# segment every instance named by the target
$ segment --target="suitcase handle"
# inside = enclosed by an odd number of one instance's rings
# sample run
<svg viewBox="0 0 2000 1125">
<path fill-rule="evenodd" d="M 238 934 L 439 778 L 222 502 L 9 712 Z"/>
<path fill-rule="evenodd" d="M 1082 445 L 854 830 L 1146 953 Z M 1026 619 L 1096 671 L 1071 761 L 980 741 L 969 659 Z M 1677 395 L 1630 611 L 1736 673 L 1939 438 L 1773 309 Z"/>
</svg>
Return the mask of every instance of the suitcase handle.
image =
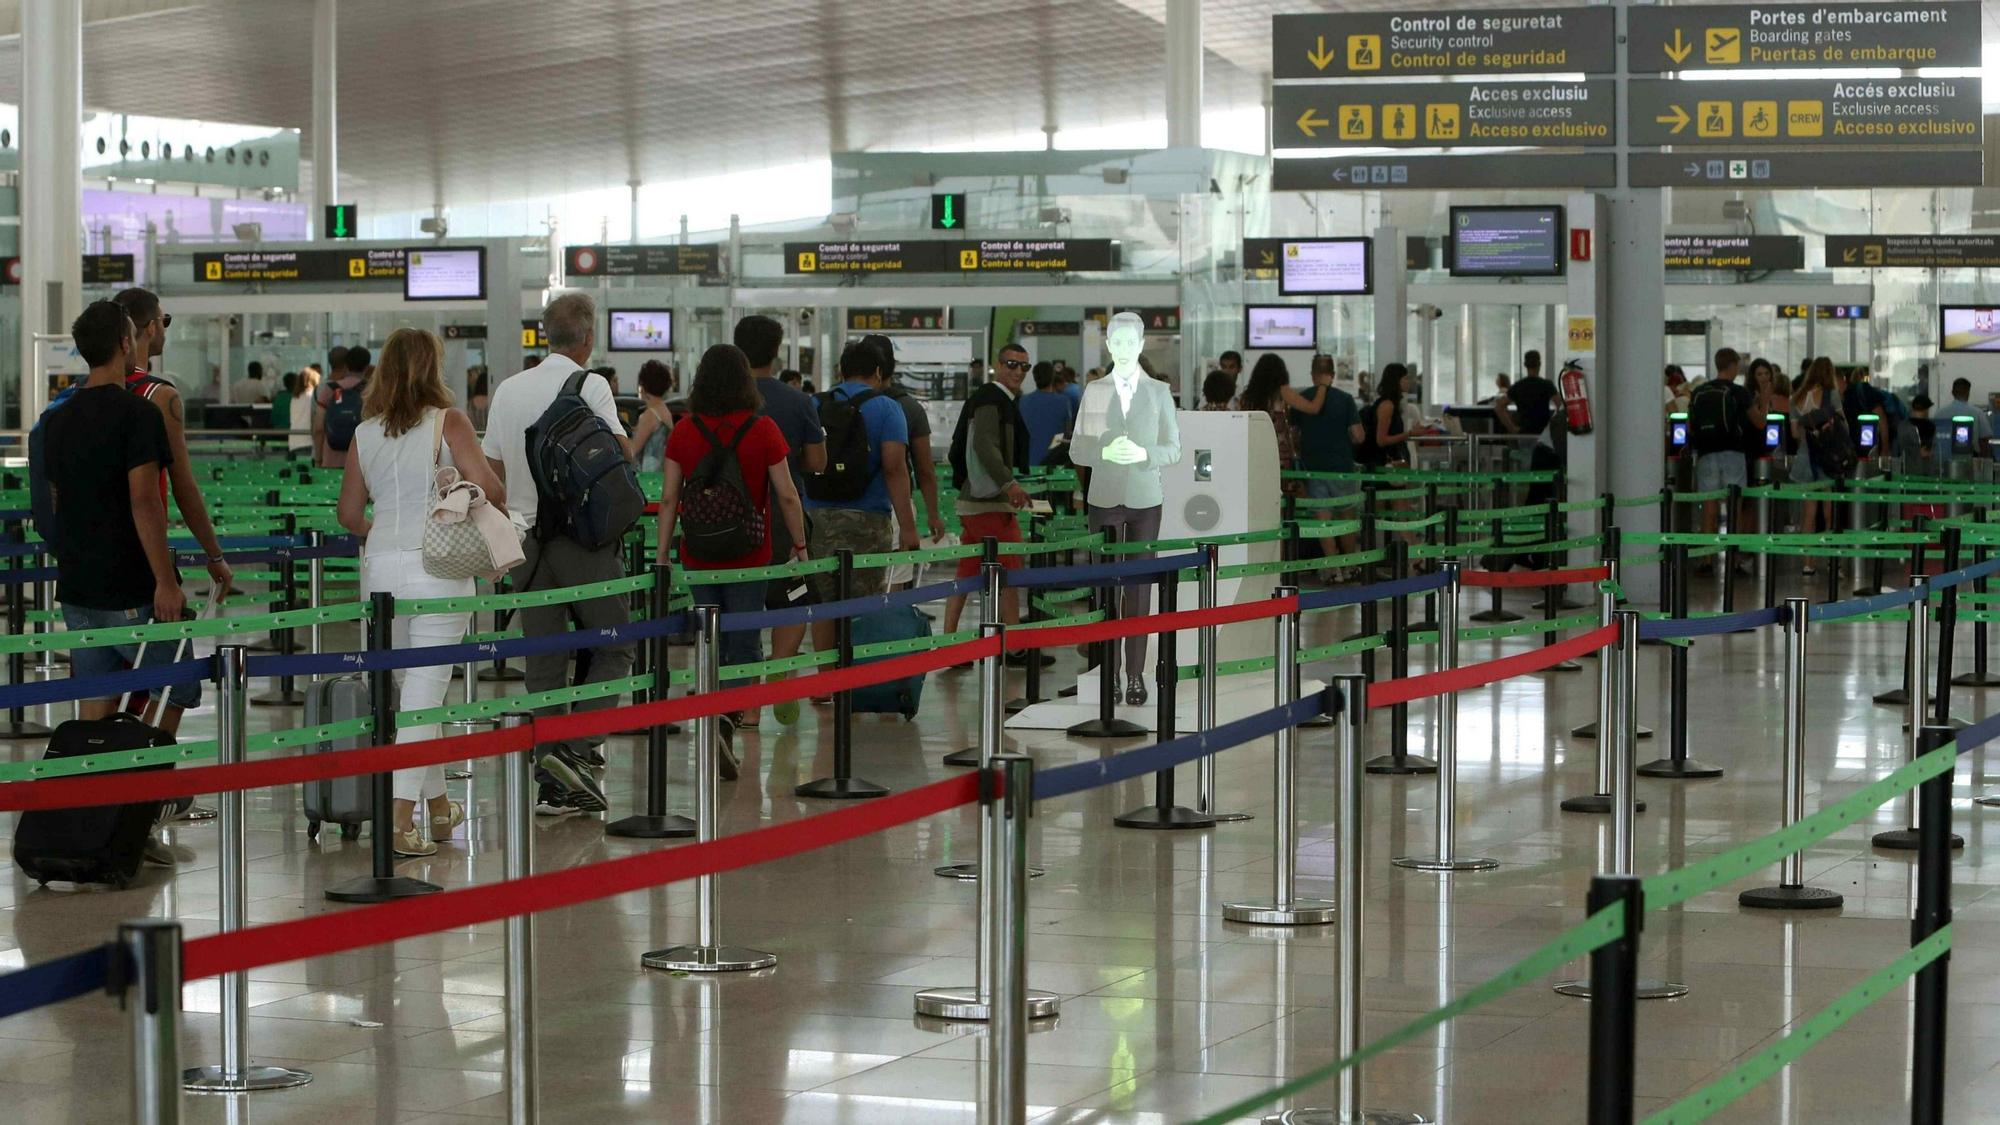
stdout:
<svg viewBox="0 0 2000 1125">
<path fill-rule="evenodd" d="M 214 596 L 214 586 L 201 613 L 183 621 L 198 621 L 216 619 L 220 616 L 220 599 Z M 149 707 L 138 716 L 143 723 L 156 726 L 166 704 L 163 698 L 155 704 L 149 699 Z M 113 709 L 114 714 L 125 713 L 140 690 L 136 688 L 119 698 Z M 183 659 L 192 638 L 182 636 L 176 646 L 173 662 L 178 663 Z M 135 669 L 141 666 L 148 641 L 141 641 L 132 664 Z"/>
</svg>

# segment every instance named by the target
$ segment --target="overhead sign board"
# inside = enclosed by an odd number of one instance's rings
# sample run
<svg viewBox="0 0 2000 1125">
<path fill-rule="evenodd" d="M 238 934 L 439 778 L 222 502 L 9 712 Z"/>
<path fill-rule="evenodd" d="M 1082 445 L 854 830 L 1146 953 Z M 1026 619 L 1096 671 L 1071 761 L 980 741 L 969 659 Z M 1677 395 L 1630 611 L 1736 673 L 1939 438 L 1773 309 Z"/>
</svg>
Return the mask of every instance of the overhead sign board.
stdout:
<svg viewBox="0 0 2000 1125">
<path fill-rule="evenodd" d="M 1705 320 L 1681 320 L 1664 320 L 1664 334 L 1668 336 L 1707 336 L 1709 328 L 1709 322 Z"/>
<path fill-rule="evenodd" d="M 2000 268 L 2000 235 L 1871 235 L 1829 235 L 1826 239 L 1826 265 L 1835 268 L 1875 267 L 1886 268 Z"/>
<path fill-rule="evenodd" d="M 1683 82 L 1660 79 L 1636 79 L 1629 82 L 1629 140 L 1637 146 L 1757 145 L 1868 146 L 1911 145 L 1934 146 L 1980 144 L 1983 119 L 1981 85 L 1977 78 L 1798 79 L 1728 82 Z"/>
<path fill-rule="evenodd" d="M 1665 268 L 1693 270 L 1796 270 L 1804 267 L 1804 240 L 1797 236 L 1769 235 L 1667 235 L 1664 239 Z"/>
<path fill-rule="evenodd" d="M 358 236 L 358 204 L 325 204 L 323 210 L 322 237 L 332 239 L 351 239 Z"/>
<path fill-rule="evenodd" d="M 1276 148 L 1594 147 L 1614 145 L 1616 138 L 1615 85 L 1611 79 L 1578 82 L 1522 81 L 1286 85 L 1274 88 L 1273 143 Z M 1973 109 L 1978 109 L 1977 84 L 1972 84 Z"/>
<path fill-rule="evenodd" d="M 330 283 L 373 280 L 399 280 L 406 273 L 406 256 L 403 248 L 381 249 L 327 250 L 268 250 L 197 253 L 193 256 L 194 282 L 205 283 L 277 282 L 282 283 L 307 282 Z"/>
<path fill-rule="evenodd" d="M 951 193 L 933 193 L 931 197 L 931 228 L 941 230 L 960 230 L 964 228 L 968 201 L 968 192 Z"/>
<path fill-rule="evenodd" d="M 584 245 L 568 247 L 565 256 L 565 275 L 571 277 L 617 276 L 717 276 L 720 272 L 720 247 L 716 245 L 643 245 L 621 246 Z"/>
<path fill-rule="evenodd" d="M 125 286 L 133 284 L 136 278 L 134 254 L 83 254 L 81 261 L 82 267 L 81 280 L 85 286 Z M 19 285 L 22 275 L 20 257 L 7 257 L 0 264 L 0 284 Z"/>
<path fill-rule="evenodd" d="M 487 338 L 487 326 L 483 324 L 447 324 L 442 327 L 442 337 L 447 340 L 483 340 Z"/>
<path fill-rule="evenodd" d="M 1302 191 L 1380 189 L 1430 190 L 1449 189 L 1551 189 L 1608 187 L 1616 185 L 1616 157 L 1608 153 L 1490 155 L 1492 154 L 1285 158 L 1276 158 L 1272 186 L 1273 191 Z"/>
<path fill-rule="evenodd" d="M 1745 149 L 1719 152 L 1707 149 L 1699 153 L 1632 153 L 1629 158 L 1632 186 L 1712 188 L 1978 186 L 1983 183 L 1983 154 L 1981 150 L 1802 152 Z"/>
<path fill-rule="evenodd" d="M 873 309 L 853 308 L 848 311 L 848 328 L 852 331 L 888 331 L 919 329 L 940 329 L 948 327 L 944 308 L 927 308 L 917 309 L 887 308 Z"/>
<path fill-rule="evenodd" d="M 1614 9 L 1604 7 L 1277 15 L 1273 17 L 1273 78 L 1280 79 L 1427 76 L 1473 74 L 1509 75 L 1610 72 L 1614 67 Z"/>
<path fill-rule="evenodd" d="M 1081 332 L 1081 323 L 1077 321 L 1033 320 L 1016 321 L 1016 332 L 1023 337 L 1064 337 L 1079 336 Z"/>
<path fill-rule="evenodd" d="M 786 274 L 837 273 L 949 273 L 1109 271 L 1118 269 L 1117 243 L 1108 239 L 1032 239 L 857 241 L 784 244 Z"/>
<path fill-rule="evenodd" d="M 1869 319 L 1870 305 L 1778 305 L 1777 314 L 1779 319 L 1847 320 L 1852 321 Z"/>
<path fill-rule="evenodd" d="M 1790 68 L 1861 69 L 1981 66 L 1981 6 L 1974 0 L 1902 4 L 1878 2 L 1749 4 L 1634 5 L 1629 12 L 1628 67 L 1638 73 Z"/>
</svg>

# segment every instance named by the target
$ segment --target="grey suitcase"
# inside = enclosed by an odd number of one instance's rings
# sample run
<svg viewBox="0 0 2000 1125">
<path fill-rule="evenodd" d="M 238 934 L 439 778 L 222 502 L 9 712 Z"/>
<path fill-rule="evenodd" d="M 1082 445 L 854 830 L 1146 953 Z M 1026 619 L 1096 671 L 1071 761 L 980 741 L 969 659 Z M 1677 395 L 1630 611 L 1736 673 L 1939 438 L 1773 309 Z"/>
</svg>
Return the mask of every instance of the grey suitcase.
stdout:
<svg viewBox="0 0 2000 1125">
<path fill-rule="evenodd" d="M 342 839 L 357 839 L 361 826 L 371 818 L 371 779 L 368 774 L 308 782 L 304 786 L 304 805 L 309 839 L 316 839 L 323 822 L 340 824 Z M 312 681 L 306 693 L 304 722 L 308 728 L 371 716 L 372 710 L 367 674 L 356 672 Z M 305 752 L 318 753 L 356 748 L 374 744 L 370 735 L 358 735 L 311 744 Z"/>
</svg>

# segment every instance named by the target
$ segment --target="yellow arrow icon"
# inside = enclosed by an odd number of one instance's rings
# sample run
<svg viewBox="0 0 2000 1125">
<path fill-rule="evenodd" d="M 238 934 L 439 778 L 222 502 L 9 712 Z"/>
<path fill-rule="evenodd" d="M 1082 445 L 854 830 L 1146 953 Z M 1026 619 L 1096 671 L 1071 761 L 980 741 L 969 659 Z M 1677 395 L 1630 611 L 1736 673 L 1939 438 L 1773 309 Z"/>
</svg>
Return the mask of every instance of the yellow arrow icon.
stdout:
<svg viewBox="0 0 2000 1125">
<path fill-rule="evenodd" d="M 1847 263 L 1851 263 L 1855 261 L 1857 256 L 1857 248 L 1848 248 L 1843 251 L 1843 262 Z"/>
<path fill-rule="evenodd" d="M 1275 253 L 1269 250 L 1264 250 L 1260 252 L 1261 264 L 1265 266 L 1275 266 Z"/>
<path fill-rule="evenodd" d="M 1686 43 L 1681 29 L 1676 28 L 1672 45 L 1662 45 L 1666 55 L 1676 64 L 1684 62 L 1692 50 L 1694 44 Z"/>
<path fill-rule="evenodd" d="M 1655 118 L 1656 123 L 1671 126 L 1670 132 L 1677 135 L 1682 132 L 1690 121 L 1690 116 L 1683 108 L 1677 105 L 1673 105 L 1671 115 L 1660 115 Z"/>
<path fill-rule="evenodd" d="M 1314 66 L 1316 70 L 1324 71 L 1329 64 L 1335 59 L 1335 54 L 1327 49 L 1324 35 L 1316 37 L 1316 49 L 1308 53 L 1308 59 Z"/>
<path fill-rule="evenodd" d="M 1331 121 L 1326 117 L 1318 116 L 1315 109 L 1310 107 L 1296 120 L 1296 125 L 1307 138 L 1316 138 L 1316 129 L 1330 125 Z M 1683 122 L 1687 116 L 1683 114 Z"/>
</svg>

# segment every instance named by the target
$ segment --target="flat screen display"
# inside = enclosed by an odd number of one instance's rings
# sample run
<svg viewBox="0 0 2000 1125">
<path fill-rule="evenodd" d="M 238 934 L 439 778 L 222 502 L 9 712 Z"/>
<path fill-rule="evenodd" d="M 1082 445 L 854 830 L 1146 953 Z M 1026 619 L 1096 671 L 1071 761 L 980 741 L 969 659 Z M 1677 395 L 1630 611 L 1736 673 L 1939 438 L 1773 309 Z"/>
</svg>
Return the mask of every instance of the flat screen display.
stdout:
<svg viewBox="0 0 2000 1125">
<path fill-rule="evenodd" d="M 1955 445 L 1964 448 L 1969 448 L 1973 445 L 1974 420 L 1963 416 L 1955 416 L 1953 420 L 1953 438 Z"/>
<path fill-rule="evenodd" d="M 1372 293 L 1371 240 L 1366 237 L 1288 240 L 1283 243 L 1280 265 L 1280 293 L 1285 296 L 1364 295 Z"/>
<path fill-rule="evenodd" d="M 1558 206 L 1450 207 L 1446 254 L 1452 276 L 1555 276 L 1563 274 L 1566 250 L 1564 210 Z"/>
<path fill-rule="evenodd" d="M 404 298 L 411 301 L 434 300 L 483 300 L 486 296 L 484 265 L 485 251 L 483 247 L 459 248 L 424 247 L 407 249 L 404 282 Z"/>
<path fill-rule="evenodd" d="M 2000 352 L 2000 306 L 1945 305 L 1940 308 L 1940 330 L 1941 350 L 1948 352 Z"/>
<path fill-rule="evenodd" d="M 1669 434 L 1670 446 L 1673 452 L 1678 453 L 1685 449 L 1689 436 L 1689 425 L 1687 415 L 1677 413 L 1670 416 L 1669 421 L 1670 430 Z"/>
<path fill-rule="evenodd" d="M 1873 421 L 1861 421 L 1859 428 L 1859 447 L 1863 454 L 1871 453 L 1877 445 L 1878 433 L 1878 423 Z"/>
<path fill-rule="evenodd" d="M 1764 445 L 1767 450 L 1775 451 L 1781 447 L 1784 439 L 1785 422 L 1782 416 L 1775 418 L 1768 416 L 1764 429 Z"/>
<path fill-rule="evenodd" d="M 669 351 L 672 346 L 672 310 L 609 310 L 609 351 Z"/>
<path fill-rule="evenodd" d="M 1246 346 L 1255 349 L 1290 350 L 1312 350 L 1317 346 L 1316 311 L 1314 306 L 1270 305 L 1246 307 Z"/>
</svg>

